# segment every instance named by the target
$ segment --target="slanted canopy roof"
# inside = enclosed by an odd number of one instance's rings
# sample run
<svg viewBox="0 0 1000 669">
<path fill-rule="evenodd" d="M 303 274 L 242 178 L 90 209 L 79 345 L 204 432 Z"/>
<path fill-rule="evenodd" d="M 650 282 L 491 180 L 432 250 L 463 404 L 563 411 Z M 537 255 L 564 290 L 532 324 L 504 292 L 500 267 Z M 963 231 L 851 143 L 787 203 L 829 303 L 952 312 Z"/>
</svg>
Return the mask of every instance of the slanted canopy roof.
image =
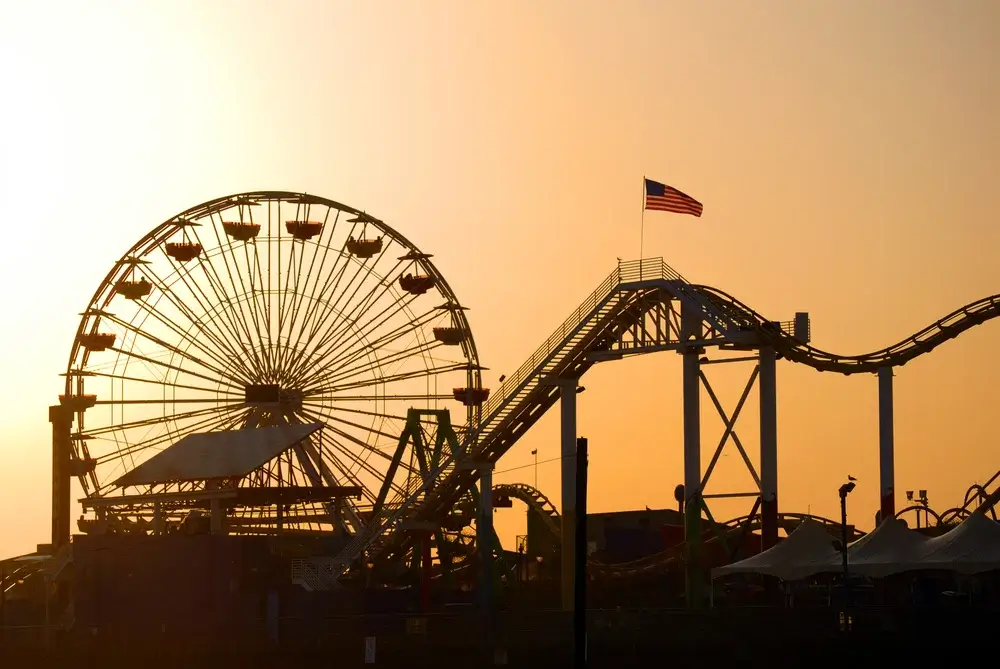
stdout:
<svg viewBox="0 0 1000 669">
<path fill-rule="evenodd" d="M 898 572 L 900 564 L 907 563 L 922 554 L 929 539 L 925 536 L 907 527 L 904 521 L 896 518 L 891 518 L 883 521 L 871 532 L 849 546 L 848 554 L 850 570 L 870 577 L 879 578 Z"/>
<path fill-rule="evenodd" d="M 769 575 L 785 580 L 798 580 L 814 574 L 829 570 L 829 565 L 838 559 L 839 554 L 834 548 L 833 543 L 835 539 L 819 522 L 807 518 L 782 542 L 762 553 L 732 564 L 713 569 L 712 578 L 735 573 L 757 573 Z"/>
<path fill-rule="evenodd" d="M 927 540 L 921 552 L 902 563 L 893 573 L 922 570 L 936 570 L 951 571 L 966 574 L 973 574 L 1000 569 L 1000 523 L 989 519 L 984 513 L 976 512 L 969 516 L 960 524 L 944 534 Z"/>
<path fill-rule="evenodd" d="M 310 423 L 192 434 L 182 439 L 118 479 L 114 484 L 121 487 L 245 476 L 303 440 L 323 426 L 319 423 Z"/>
</svg>

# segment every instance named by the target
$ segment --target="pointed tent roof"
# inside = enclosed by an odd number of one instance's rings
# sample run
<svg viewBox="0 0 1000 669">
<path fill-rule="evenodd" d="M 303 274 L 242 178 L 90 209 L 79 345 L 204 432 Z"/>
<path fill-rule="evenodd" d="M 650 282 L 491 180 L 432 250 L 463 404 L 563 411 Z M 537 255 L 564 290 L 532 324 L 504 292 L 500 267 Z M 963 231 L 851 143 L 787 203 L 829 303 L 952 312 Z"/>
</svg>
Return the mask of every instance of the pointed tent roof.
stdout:
<svg viewBox="0 0 1000 669">
<path fill-rule="evenodd" d="M 769 575 L 785 580 L 798 580 L 830 569 L 830 565 L 836 563 L 840 555 L 833 545 L 835 538 L 817 521 L 807 518 L 782 542 L 764 552 L 741 561 L 712 570 L 712 578 L 735 573 L 756 573 Z"/>
<path fill-rule="evenodd" d="M 849 564 L 851 571 L 871 577 L 878 578 L 897 572 L 899 565 L 911 561 L 925 552 L 928 538 L 913 530 L 909 529 L 904 521 L 896 518 L 891 518 L 882 522 L 871 532 L 849 546 L 848 553 Z"/>
<path fill-rule="evenodd" d="M 960 524 L 944 534 L 927 540 L 924 545 L 924 550 L 903 563 L 891 573 L 922 570 L 937 570 L 950 571 L 966 574 L 975 574 L 1000 569 L 1000 523 L 987 518 L 984 513 L 976 512 L 969 516 Z"/>
</svg>

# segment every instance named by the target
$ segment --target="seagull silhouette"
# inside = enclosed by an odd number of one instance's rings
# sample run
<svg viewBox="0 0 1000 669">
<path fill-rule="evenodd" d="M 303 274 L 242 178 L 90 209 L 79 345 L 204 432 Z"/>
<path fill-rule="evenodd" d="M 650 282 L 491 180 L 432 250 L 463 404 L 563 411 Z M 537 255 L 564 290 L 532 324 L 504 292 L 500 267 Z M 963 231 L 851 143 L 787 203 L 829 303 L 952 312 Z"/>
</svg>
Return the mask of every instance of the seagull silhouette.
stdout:
<svg viewBox="0 0 1000 669">
<path fill-rule="evenodd" d="M 848 475 L 848 480 L 852 482 L 856 481 L 858 480 L 854 477 L 850 475 Z"/>
</svg>

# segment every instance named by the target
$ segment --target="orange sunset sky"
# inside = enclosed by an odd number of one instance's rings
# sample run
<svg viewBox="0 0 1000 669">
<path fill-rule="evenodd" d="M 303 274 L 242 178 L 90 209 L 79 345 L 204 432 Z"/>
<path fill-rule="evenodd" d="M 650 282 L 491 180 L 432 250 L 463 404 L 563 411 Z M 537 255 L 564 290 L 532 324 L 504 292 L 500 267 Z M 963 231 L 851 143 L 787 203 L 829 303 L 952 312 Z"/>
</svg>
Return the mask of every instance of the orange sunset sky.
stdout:
<svg viewBox="0 0 1000 669">
<path fill-rule="evenodd" d="M 488 383 L 514 370 L 615 266 L 616 258 L 638 257 L 642 175 L 679 187 L 705 203 L 702 219 L 654 212 L 645 215 L 645 256 L 660 256 L 691 280 L 723 288 L 777 321 L 803 309 L 812 313 L 814 345 L 833 352 L 860 353 L 894 343 L 965 303 L 1000 291 L 996 202 L 1000 132 L 1000 3 L 990 0 L 689 1 L 410 2 L 261 1 L 0 2 L 0 190 L 5 230 L 0 275 L 5 322 L 0 339 L 0 556 L 23 552 L 48 539 L 50 440 L 45 408 L 56 400 L 79 315 L 108 269 L 134 242 L 164 219 L 209 198 L 258 188 L 309 191 L 370 211 L 430 253 L 469 312 Z M 959 503 L 966 486 L 998 470 L 995 425 L 1000 324 L 991 322 L 896 371 L 896 489 L 928 488 L 932 506 L 943 509 Z M 599 365 L 583 379 L 578 431 L 591 441 L 590 508 L 595 511 L 671 506 L 673 486 L 682 480 L 681 365 L 677 355 L 664 353 Z M 838 487 L 849 472 L 860 480 L 851 502 L 852 520 L 870 529 L 878 500 L 876 379 L 823 374 L 785 362 L 778 365 L 779 507 L 835 516 Z M 495 481 L 533 481 L 531 449 L 539 449 L 538 487 L 558 501 L 558 412 L 552 411 L 500 461 Z M 746 489 L 748 479 L 734 454 L 724 458 L 706 492 Z M 738 398 L 745 370 L 707 369 L 729 409 Z M 706 462 L 724 427 L 704 399 L 703 457 Z M 756 399 L 736 429 L 756 458 Z M 524 531 L 522 510 L 497 513 L 502 539 Z M 713 506 L 716 517 L 742 515 L 748 503 Z"/>
</svg>

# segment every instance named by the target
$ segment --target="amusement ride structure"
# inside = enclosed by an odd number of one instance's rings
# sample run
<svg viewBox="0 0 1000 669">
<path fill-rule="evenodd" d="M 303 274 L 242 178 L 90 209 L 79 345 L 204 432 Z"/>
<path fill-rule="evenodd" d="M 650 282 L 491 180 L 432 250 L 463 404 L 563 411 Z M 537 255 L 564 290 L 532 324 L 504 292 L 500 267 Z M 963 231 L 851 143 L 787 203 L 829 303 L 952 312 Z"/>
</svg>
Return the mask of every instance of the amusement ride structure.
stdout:
<svg viewBox="0 0 1000 669">
<path fill-rule="evenodd" d="M 894 517 L 892 369 L 1000 313 L 1000 295 L 969 304 L 894 346 L 865 355 L 840 356 L 811 347 L 808 313 L 787 322 L 771 321 L 724 291 L 689 282 L 658 258 L 619 263 L 602 283 L 498 389 L 484 388 L 477 349 L 462 304 L 427 254 L 375 216 L 321 197 L 291 192 L 249 192 L 200 204 L 158 225 L 115 263 L 81 315 L 58 405 L 49 408 L 53 431 L 53 544 L 57 549 L 69 543 L 71 480 L 82 490 L 81 532 L 168 533 L 202 521 L 214 532 L 233 534 L 317 533 L 339 540 L 331 557 L 298 561 L 297 579 L 312 589 L 326 589 L 360 576 L 391 582 L 407 564 L 436 561 L 442 569 L 463 560 L 474 537 L 487 566 L 493 551 L 493 496 L 517 497 L 542 516 L 555 537 L 570 536 L 575 519 L 576 396 L 580 377 L 596 363 L 671 350 L 683 357 L 684 554 L 673 551 L 641 564 L 601 567 L 627 574 L 682 557 L 689 570 L 689 597 L 697 598 L 703 514 L 711 515 L 704 490 L 725 444 L 734 442 L 757 487 L 714 496 L 747 496 L 754 507 L 733 526 L 760 528 L 763 549 L 777 543 L 779 526 L 796 520 L 778 513 L 776 361 L 782 359 L 830 372 L 878 375 L 882 517 Z M 562 471 L 560 511 L 530 486 L 492 486 L 492 467 L 556 401 L 560 403 Z M 731 413 L 721 405 L 705 372 L 713 364 L 746 364 L 750 369 L 743 395 Z M 725 424 L 725 433 L 707 467 L 701 461 L 700 407 L 703 388 Z M 759 390 L 760 453 L 756 467 L 735 429 L 753 386 Z M 562 543 L 563 602 L 572 604 L 573 550 L 569 541 Z M 452 424 L 452 408 L 464 419 Z"/>
</svg>

